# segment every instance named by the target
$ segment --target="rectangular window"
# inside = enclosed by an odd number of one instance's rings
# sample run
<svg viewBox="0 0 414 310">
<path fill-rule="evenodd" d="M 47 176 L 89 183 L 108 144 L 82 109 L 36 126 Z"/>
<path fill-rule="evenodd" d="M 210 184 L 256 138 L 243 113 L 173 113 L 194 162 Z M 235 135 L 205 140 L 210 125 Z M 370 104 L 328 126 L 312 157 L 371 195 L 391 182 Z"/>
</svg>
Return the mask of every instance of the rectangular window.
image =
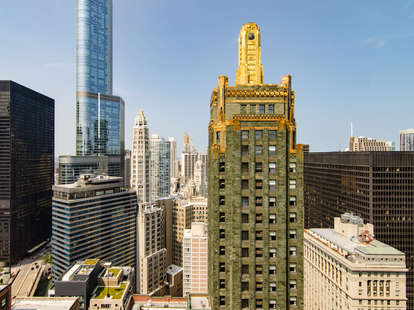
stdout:
<svg viewBox="0 0 414 310">
<path fill-rule="evenodd" d="M 249 240 L 249 232 L 247 231 L 242 231 L 242 240 Z"/>
<path fill-rule="evenodd" d="M 269 288 L 270 292 L 275 292 L 276 290 L 276 283 L 275 282 L 271 282 L 270 284 L 269 282 Z"/>
<path fill-rule="evenodd" d="M 256 139 L 262 139 L 263 137 L 263 131 L 261 130 L 257 130 L 256 129 L 255 134 Z"/>
<path fill-rule="evenodd" d="M 247 112 L 246 106 L 247 105 L 243 104 L 241 106 L 241 114 L 246 114 Z"/>
<path fill-rule="evenodd" d="M 248 207 L 249 203 L 249 197 L 242 197 L 242 207 Z"/>
<path fill-rule="evenodd" d="M 263 153 L 263 146 L 261 145 L 256 145 L 256 155 L 262 155 Z"/>
<path fill-rule="evenodd" d="M 296 280 L 290 280 L 289 283 L 289 289 L 295 289 L 297 288 L 297 284 Z"/>
<path fill-rule="evenodd" d="M 276 266 L 274 265 L 269 265 L 269 275 L 275 275 L 276 273 Z"/>
<path fill-rule="evenodd" d="M 242 248 L 242 257 L 248 257 L 249 255 L 249 248 Z"/>
<path fill-rule="evenodd" d="M 221 133 L 222 132 L 218 131 L 216 133 L 216 142 L 217 144 L 221 144 Z"/>
<path fill-rule="evenodd" d="M 225 222 L 225 213 L 224 212 L 220 212 L 219 215 L 219 222 Z"/>
<path fill-rule="evenodd" d="M 249 223 L 249 215 L 247 214 L 243 214 L 242 213 L 241 218 L 242 223 Z"/>
<path fill-rule="evenodd" d="M 296 264 L 295 263 L 291 263 L 290 265 L 289 263 L 289 272 L 297 273 L 296 272 Z"/>
<path fill-rule="evenodd" d="M 256 291 L 262 291 L 263 289 L 263 282 L 260 281 L 256 281 Z"/>
<path fill-rule="evenodd" d="M 270 300 L 269 303 L 269 309 L 276 309 L 277 308 L 276 305 L 276 300 Z"/>
<path fill-rule="evenodd" d="M 257 229 L 256 234 L 256 240 L 260 241 L 263 240 L 263 231 L 258 231 Z"/>
<path fill-rule="evenodd" d="M 276 232 L 274 231 L 270 231 L 269 234 L 269 240 L 271 241 L 275 241 L 276 239 Z"/>
<path fill-rule="evenodd" d="M 274 104 L 269 104 L 268 107 L 268 113 L 270 114 L 274 114 Z"/>
<path fill-rule="evenodd" d="M 289 206 L 294 207 L 296 206 L 296 196 L 290 196 L 289 199 Z"/>
<path fill-rule="evenodd" d="M 256 274 L 262 274 L 263 272 L 263 266 L 261 265 L 256 265 Z"/>
<path fill-rule="evenodd" d="M 220 229 L 219 232 L 219 238 L 224 239 L 225 237 L 225 230 L 224 229 Z"/>
<path fill-rule="evenodd" d="M 257 224 L 261 224 L 263 221 L 263 214 L 261 213 L 256 213 L 256 222 Z"/>
<path fill-rule="evenodd" d="M 289 180 L 289 189 L 296 189 L 296 180 Z"/>
<path fill-rule="evenodd" d="M 297 302 L 297 298 L 293 296 L 292 295 L 289 299 L 289 304 L 292 306 L 296 306 Z"/>
<path fill-rule="evenodd" d="M 262 171 L 262 163 L 260 162 L 256 162 L 255 165 L 255 172 L 257 173 L 261 173 Z"/>
<path fill-rule="evenodd" d="M 242 156 L 248 156 L 249 154 L 249 149 L 248 145 L 242 145 L 241 148 Z"/>
<path fill-rule="evenodd" d="M 249 266 L 244 264 L 242 266 L 241 272 L 242 270 L 242 274 L 248 274 L 249 272 Z"/>
<path fill-rule="evenodd" d="M 259 114 L 265 114 L 265 105 L 263 104 L 259 104 Z"/>
<path fill-rule="evenodd" d="M 296 213 L 292 212 L 293 213 L 289 213 L 289 222 L 292 223 L 296 223 Z"/>
<path fill-rule="evenodd" d="M 269 207 L 276 207 L 276 197 L 269 197 Z"/>
<path fill-rule="evenodd" d="M 261 207 L 263 204 L 263 197 L 259 196 L 256 196 L 256 207 Z"/>
<path fill-rule="evenodd" d="M 241 167 L 242 173 L 248 173 L 249 171 L 249 166 L 247 162 L 242 162 Z"/>
<path fill-rule="evenodd" d="M 225 255 L 225 247 L 224 246 L 220 246 L 219 249 L 219 255 Z"/>
<path fill-rule="evenodd" d="M 225 272 L 225 263 L 224 262 L 220 262 L 219 265 L 219 272 Z"/>
<path fill-rule="evenodd" d="M 219 162 L 219 172 L 224 172 L 225 170 L 225 163 L 223 162 Z"/>
<path fill-rule="evenodd" d="M 269 174 L 276 174 L 276 163 L 269 163 Z"/>
<path fill-rule="evenodd" d="M 249 308 L 249 300 L 247 299 L 243 299 L 242 298 L 241 303 L 242 308 Z"/>
<path fill-rule="evenodd" d="M 276 180 L 269 180 L 269 191 L 273 191 L 276 190 Z"/>
<path fill-rule="evenodd" d="M 296 239 L 296 230 L 289 230 L 289 238 L 292 239 Z"/>
<path fill-rule="evenodd" d="M 220 206 L 224 206 L 225 204 L 225 196 L 219 196 L 219 204 Z"/>
<path fill-rule="evenodd" d="M 276 130 L 269 130 L 269 139 L 276 139 Z"/>
<path fill-rule="evenodd" d="M 256 105 L 255 104 L 251 104 L 250 107 L 250 113 L 252 114 L 256 114 Z"/>
<path fill-rule="evenodd" d="M 241 179 L 241 186 L 242 190 L 246 190 L 249 189 L 249 184 L 248 180 L 243 179 L 242 181 Z"/>
<path fill-rule="evenodd" d="M 249 131 L 247 130 L 243 130 L 241 131 L 242 137 L 242 139 L 248 139 L 249 137 Z"/>
<path fill-rule="evenodd" d="M 292 256 L 296 256 L 296 247 L 289 247 L 289 255 Z"/>
<path fill-rule="evenodd" d="M 225 187 L 225 180 L 223 179 L 219 179 L 219 187 L 220 189 L 224 189 Z"/>
<path fill-rule="evenodd" d="M 269 214 L 269 224 L 276 224 L 276 214 Z"/>
<path fill-rule="evenodd" d="M 272 145 L 270 146 L 269 147 L 269 156 L 275 156 L 276 154 L 276 146 Z"/>
<path fill-rule="evenodd" d="M 256 257 L 263 257 L 263 249 L 261 248 L 256 248 Z"/>
<path fill-rule="evenodd" d="M 269 257 L 271 258 L 275 258 L 276 256 L 276 248 L 270 248 L 269 251 Z"/>
<path fill-rule="evenodd" d="M 296 173 L 296 163 L 292 162 L 293 163 L 289 163 L 289 172 L 292 173 Z"/>
<path fill-rule="evenodd" d="M 262 189 L 263 187 L 263 180 L 259 179 L 257 180 L 255 180 L 255 184 L 256 184 L 255 188 L 258 189 Z"/>
</svg>

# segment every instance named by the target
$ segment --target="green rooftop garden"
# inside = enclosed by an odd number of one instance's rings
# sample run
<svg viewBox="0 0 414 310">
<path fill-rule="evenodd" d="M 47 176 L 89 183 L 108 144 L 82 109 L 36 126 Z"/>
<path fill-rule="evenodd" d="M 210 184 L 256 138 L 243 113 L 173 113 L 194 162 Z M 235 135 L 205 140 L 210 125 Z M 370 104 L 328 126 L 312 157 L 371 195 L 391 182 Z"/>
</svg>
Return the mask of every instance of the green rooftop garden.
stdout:
<svg viewBox="0 0 414 310">
<path fill-rule="evenodd" d="M 97 265 L 95 264 L 99 262 L 99 259 L 86 259 L 83 263 L 83 265 Z"/>
<path fill-rule="evenodd" d="M 103 299 L 107 296 L 108 292 L 111 298 L 112 296 L 112 299 L 121 299 L 126 287 L 127 283 L 123 282 L 119 287 L 98 287 L 94 299 Z"/>
<path fill-rule="evenodd" d="M 117 277 L 118 273 L 119 275 L 120 269 L 118 268 L 112 268 L 108 269 L 108 272 L 113 274 L 113 277 Z"/>
</svg>

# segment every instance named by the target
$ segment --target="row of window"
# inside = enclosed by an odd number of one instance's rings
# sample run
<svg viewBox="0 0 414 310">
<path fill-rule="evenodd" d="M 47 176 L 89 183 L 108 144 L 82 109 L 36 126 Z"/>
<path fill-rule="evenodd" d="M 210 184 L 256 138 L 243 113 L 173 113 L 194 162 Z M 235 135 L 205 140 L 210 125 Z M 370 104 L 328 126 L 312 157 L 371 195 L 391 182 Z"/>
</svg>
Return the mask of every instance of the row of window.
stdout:
<svg viewBox="0 0 414 310">
<path fill-rule="evenodd" d="M 250 104 L 249 107 L 250 108 L 249 112 L 246 104 L 242 104 L 241 107 L 241 114 L 267 114 L 273 114 L 275 113 L 274 104 L 260 104 L 258 105 L 254 104 Z"/>
<path fill-rule="evenodd" d="M 255 130 L 254 133 L 255 139 L 258 140 L 263 139 L 263 130 Z M 242 130 L 241 133 L 241 137 L 243 140 L 247 140 L 249 137 L 249 131 L 247 130 Z M 276 130 L 268 130 L 268 137 L 273 140 L 276 139 Z"/>
</svg>

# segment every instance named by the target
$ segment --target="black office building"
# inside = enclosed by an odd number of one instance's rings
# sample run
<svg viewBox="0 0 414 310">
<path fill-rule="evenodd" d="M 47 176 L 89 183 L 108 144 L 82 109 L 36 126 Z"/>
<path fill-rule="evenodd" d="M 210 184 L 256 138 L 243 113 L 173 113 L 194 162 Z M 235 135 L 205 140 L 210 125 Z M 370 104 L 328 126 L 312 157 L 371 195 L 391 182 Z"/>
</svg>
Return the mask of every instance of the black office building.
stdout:
<svg viewBox="0 0 414 310">
<path fill-rule="evenodd" d="M 37 246 L 48 239 L 51 234 L 51 219 L 52 187 L 54 179 L 54 100 L 30 89 L 11 81 L 0 81 L 0 260 L 13 263 L 17 261 Z"/>
<path fill-rule="evenodd" d="M 318 153 L 304 153 L 304 163 L 305 228 L 331 227 L 335 218 L 346 212 L 351 212 L 362 217 L 366 221 L 374 225 L 374 232 L 377 239 L 405 253 L 408 271 L 406 280 L 408 304 L 406 309 L 414 309 L 414 187 L 414 152 L 340 152 Z"/>
</svg>

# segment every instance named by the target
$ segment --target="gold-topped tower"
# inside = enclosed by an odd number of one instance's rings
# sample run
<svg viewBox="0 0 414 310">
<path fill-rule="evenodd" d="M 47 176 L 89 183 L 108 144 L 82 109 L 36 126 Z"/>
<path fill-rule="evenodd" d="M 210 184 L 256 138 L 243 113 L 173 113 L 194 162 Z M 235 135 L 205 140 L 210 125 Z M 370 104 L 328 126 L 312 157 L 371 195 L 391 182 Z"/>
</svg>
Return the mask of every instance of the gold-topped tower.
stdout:
<svg viewBox="0 0 414 310">
<path fill-rule="evenodd" d="M 243 85 L 258 85 L 263 84 L 263 68 L 261 62 L 260 29 L 256 23 L 247 23 L 242 26 L 238 40 L 239 46 L 239 66 L 236 75 L 236 86 Z"/>
</svg>

